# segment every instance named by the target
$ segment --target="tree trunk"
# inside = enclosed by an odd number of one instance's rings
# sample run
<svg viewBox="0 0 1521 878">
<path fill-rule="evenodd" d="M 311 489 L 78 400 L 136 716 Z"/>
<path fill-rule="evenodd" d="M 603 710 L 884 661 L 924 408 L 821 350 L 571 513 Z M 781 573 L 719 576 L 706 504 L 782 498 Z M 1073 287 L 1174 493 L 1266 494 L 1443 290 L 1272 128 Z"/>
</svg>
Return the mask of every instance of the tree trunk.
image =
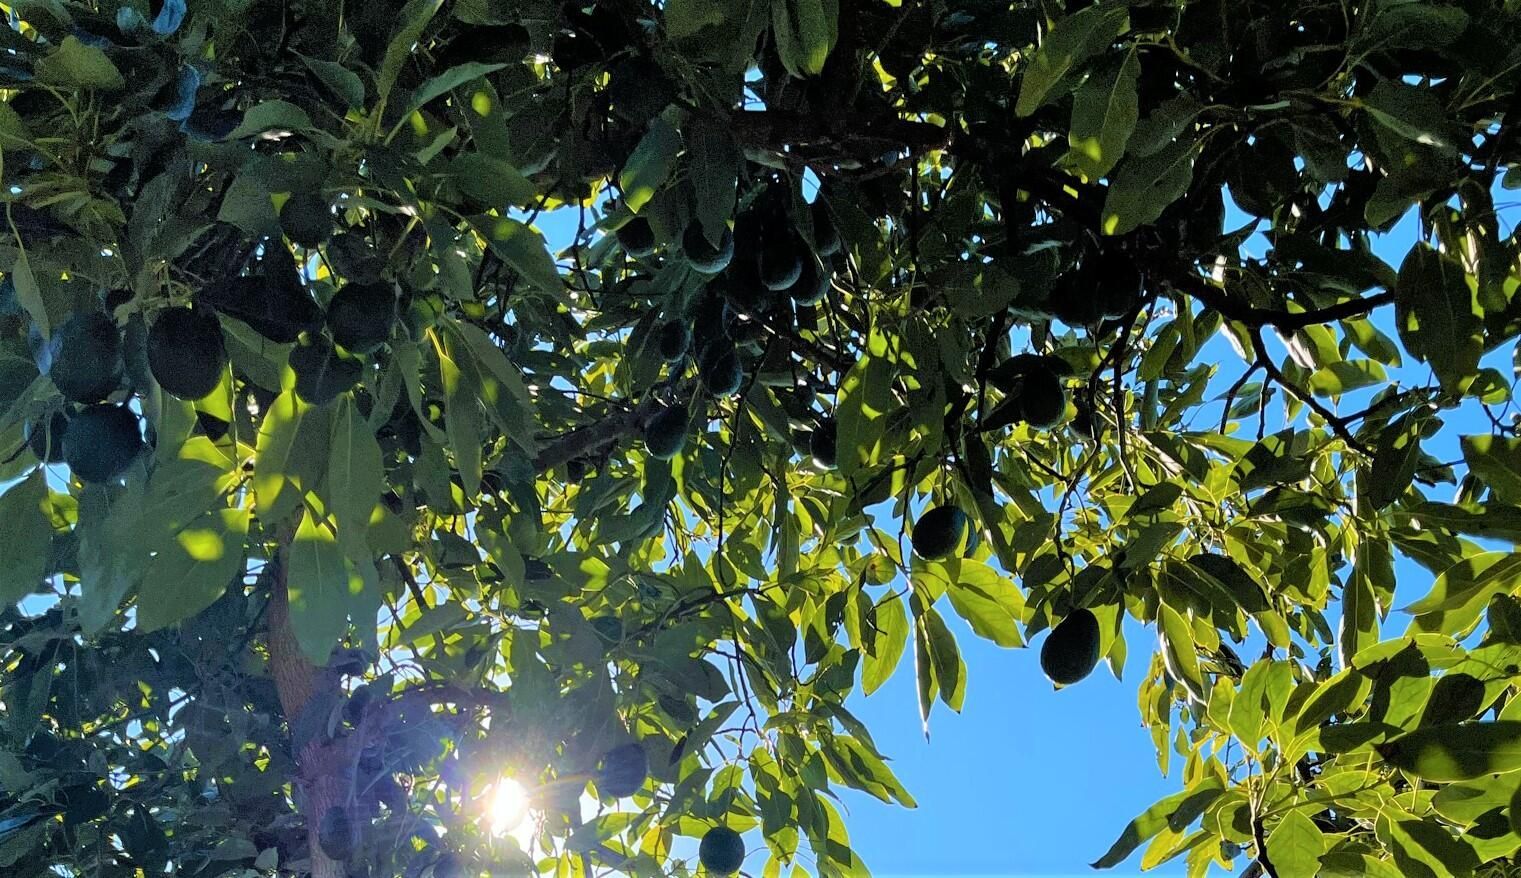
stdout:
<svg viewBox="0 0 1521 878">
<path fill-rule="evenodd" d="M 302 652 L 291 627 L 286 574 L 286 551 L 290 540 L 282 538 L 276 558 L 268 615 L 268 645 L 272 675 L 289 726 L 294 726 L 301 712 L 311 701 L 317 686 L 327 683 L 329 678 L 309 661 Z M 312 878 L 346 878 L 345 864 L 326 856 L 318 842 L 322 818 L 329 808 L 343 806 L 345 794 L 341 750 L 319 737 L 307 743 L 296 756 L 298 771 L 295 781 L 300 787 L 307 826 Z"/>
</svg>

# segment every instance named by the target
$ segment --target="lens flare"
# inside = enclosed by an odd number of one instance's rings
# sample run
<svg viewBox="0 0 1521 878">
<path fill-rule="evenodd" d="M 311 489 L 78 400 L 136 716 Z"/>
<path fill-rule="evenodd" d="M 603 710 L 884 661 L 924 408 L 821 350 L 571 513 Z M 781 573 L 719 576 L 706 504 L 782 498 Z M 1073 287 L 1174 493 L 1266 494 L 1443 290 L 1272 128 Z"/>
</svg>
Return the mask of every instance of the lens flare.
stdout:
<svg viewBox="0 0 1521 878">
<path fill-rule="evenodd" d="M 502 778 L 494 786 L 490 793 L 487 817 L 492 834 L 499 836 L 514 832 L 526 824 L 529 813 L 529 796 L 524 786 L 517 781 L 510 778 Z"/>
</svg>

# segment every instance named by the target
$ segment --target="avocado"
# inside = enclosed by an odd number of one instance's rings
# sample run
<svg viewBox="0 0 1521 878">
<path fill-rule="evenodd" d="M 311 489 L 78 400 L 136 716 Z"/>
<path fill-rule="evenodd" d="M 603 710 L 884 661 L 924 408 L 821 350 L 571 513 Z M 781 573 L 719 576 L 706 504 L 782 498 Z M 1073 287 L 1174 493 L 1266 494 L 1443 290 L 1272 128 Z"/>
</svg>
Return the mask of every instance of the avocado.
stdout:
<svg viewBox="0 0 1521 878">
<path fill-rule="evenodd" d="M 324 252 L 324 257 L 336 274 L 350 282 L 372 283 L 380 280 L 385 266 L 384 260 L 374 246 L 357 231 L 344 231 L 333 237 Z"/>
<path fill-rule="evenodd" d="M 657 343 L 660 356 L 666 363 L 680 363 L 685 357 L 692 341 L 692 331 L 683 320 L 673 319 L 665 322 L 659 330 Z"/>
<path fill-rule="evenodd" d="M 625 636 L 623 623 L 614 615 L 599 615 L 590 620 L 591 626 L 605 646 L 614 646 L 622 642 Z"/>
<path fill-rule="evenodd" d="M 598 786 L 600 791 L 614 798 L 622 798 L 632 795 L 642 788 L 648 776 L 648 755 L 639 743 L 629 743 L 613 748 L 604 755 L 598 771 Z"/>
<path fill-rule="evenodd" d="M 255 265 L 250 275 L 229 278 L 199 290 L 198 302 L 223 314 L 241 321 L 265 338 L 277 344 L 295 343 L 302 331 L 313 328 L 321 320 L 322 312 L 302 282 L 300 272 L 289 249 L 280 242 L 265 240 L 263 258 Z"/>
<path fill-rule="evenodd" d="M 61 393 L 71 401 L 85 403 L 101 402 L 120 385 L 124 368 L 122 336 L 115 322 L 101 311 L 87 311 L 74 314 L 61 326 L 57 328 L 49 342 L 50 360 L 48 374 Z"/>
<path fill-rule="evenodd" d="M 387 341 L 397 320 L 397 299 L 394 285 L 378 282 L 374 283 L 350 283 L 339 289 L 327 306 L 325 322 L 335 342 L 346 350 L 356 354 L 365 355 L 372 353 Z"/>
<path fill-rule="evenodd" d="M 45 420 L 29 423 L 24 430 L 27 443 L 34 456 L 43 463 L 58 463 L 63 461 L 63 441 L 70 420 L 64 411 L 56 411 Z"/>
<path fill-rule="evenodd" d="M 737 393 L 741 388 L 744 376 L 737 352 L 732 342 L 722 340 L 713 342 L 703 352 L 698 361 L 699 374 L 705 387 L 711 395 L 720 397 L 731 396 Z"/>
<path fill-rule="evenodd" d="M 1102 317 L 1109 319 L 1120 319 L 1142 302 L 1144 282 L 1143 274 L 1134 259 L 1124 252 L 1112 251 L 1101 256 L 1093 273 L 1098 309 Z"/>
<path fill-rule="evenodd" d="M 1017 392 L 1021 415 L 1026 422 L 1037 429 L 1050 429 L 1059 424 L 1066 413 L 1066 392 L 1060 377 L 1048 367 L 1042 364 L 1033 367 L 1025 372 Z"/>
<path fill-rule="evenodd" d="M 71 417 L 63 440 L 63 457 L 71 471 L 85 483 L 102 483 L 113 481 L 123 474 L 143 450 L 144 446 L 137 415 L 124 405 L 96 404 L 85 407 Z"/>
<path fill-rule="evenodd" d="M 771 291 L 785 291 L 797 283 L 803 271 L 803 248 L 795 230 L 789 225 L 782 223 L 778 228 L 768 229 L 762 236 L 758 259 L 759 276 L 762 284 Z"/>
<path fill-rule="evenodd" d="M 654 232 L 649 223 L 644 217 L 636 216 L 617 229 L 615 234 L 619 243 L 628 255 L 634 258 L 644 258 L 653 254 L 656 248 L 656 240 Z"/>
<path fill-rule="evenodd" d="M 353 854 L 353 826 L 345 808 L 338 806 L 332 806 L 325 811 L 318 826 L 318 842 L 322 852 L 328 857 L 337 861 L 345 861 Z"/>
<path fill-rule="evenodd" d="M 1485 707 L 1486 685 L 1468 673 L 1454 673 L 1446 673 L 1437 679 L 1433 687 L 1419 725 L 1450 724 L 1471 719 Z"/>
<path fill-rule="evenodd" d="M 219 384 L 228 361 L 220 322 L 211 311 L 182 307 L 172 307 L 159 312 L 148 332 L 147 343 L 147 357 L 150 370 L 164 392 L 185 400 L 199 400 L 210 394 Z"/>
<path fill-rule="evenodd" d="M 295 346 L 289 356 L 289 364 L 296 376 L 295 391 L 300 398 L 313 405 L 325 405 L 354 386 L 362 374 L 362 364 L 355 358 L 341 354 L 326 338 L 318 336 L 306 344 Z"/>
<path fill-rule="evenodd" d="M 279 217 L 281 228 L 287 238 L 297 245 L 307 248 L 314 248 L 326 242 L 332 234 L 335 223 L 330 202 L 318 192 L 293 193 L 280 208 Z"/>
<path fill-rule="evenodd" d="M 717 246 L 710 242 L 699 221 L 695 220 L 688 224 L 683 234 L 683 253 L 693 269 L 700 273 L 710 275 L 721 273 L 731 264 L 735 251 L 735 242 L 733 232 L 725 227 Z"/>
<path fill-rule="evenodd" d="M 831 275 L 819 258 L 811 252 L 804 252 L 801 261 L 802 267 L 798 279 L 787 291 L 792 300 L 799 305 L 816 305 L 827 297 L 830 287 Z"/>
<path fill-rule="evenodd" d="M 832 419 L 825 419 L 820 422 L 818 428 L 811 432 L 809 442 L 809 450 L 813 460 L 819 466 L 825 469 L 834 469 L 837 465 L 837 442 L 838 438 L 837 423 Z"/>
<path fill-rule="evenodd" d="M 969 538 L 970 522 L 963 510 L 953 506 L 937 506 L 925 512 L 914 524 L 910 540 L 913 552 L 926 560 L 940 560 L 963 551 Z"/>
<path fill-rule="evenodd" d="M 647 449 L 652 456 L 661 460 L 670 460 L 677 456 L 685 447 L 688 422 L 687 412 L 681 407 L 670 407 L 662 410 L 651 418 L 645 427 L 644 434 Z"/>
<path fill-rule="evenodd" d="M 1092 612 L 1084 608 L 1079 608 L 1071 613 L 1049 633 L 1041 649 L 1040 660 L 1042 669 L 1051 681 L 1060 686 L 1072 685 L 1087 677 L 1100 661 L 1100 634 L 1099 623 Z"/>
<path fill-rule="evenodd" d="M 720 826 L 709 830 L 700 841 L 699 850 L 699 859 L 702 865 L 709 873 L 717 875 L 731 875 L 738 871 L 743 864 L 745 853 L 743 840 L 739 833 L 729 828 Z"/>
<path fill-rule="evenodd" d="M 813 241 L 816 252 L 821 258 L 828 258 L 837 254 L 842 249 L 842 243 L 836 226 L 831 216 L 827 205 L 821 195 L 810 206 L 810 211 L 813 229 Z"/>
</svg>

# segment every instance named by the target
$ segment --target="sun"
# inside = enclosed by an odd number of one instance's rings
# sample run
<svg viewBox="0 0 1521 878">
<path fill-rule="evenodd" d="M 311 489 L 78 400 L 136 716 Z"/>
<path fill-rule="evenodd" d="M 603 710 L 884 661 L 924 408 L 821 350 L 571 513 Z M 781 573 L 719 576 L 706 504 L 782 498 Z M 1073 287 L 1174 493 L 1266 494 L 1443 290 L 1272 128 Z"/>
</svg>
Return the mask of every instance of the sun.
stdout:
<svg viewBox="0 0 1521 878">
<path fill-rule="evenodd" d="M 525 787 L 514 779 L 504 777 L 494 784 L 487 796 L 487 820 L 491 834 L 495 836 L 511 835 L 526 850 L 534 832 L 530 816 L 530 797 Z"/>
</svg>

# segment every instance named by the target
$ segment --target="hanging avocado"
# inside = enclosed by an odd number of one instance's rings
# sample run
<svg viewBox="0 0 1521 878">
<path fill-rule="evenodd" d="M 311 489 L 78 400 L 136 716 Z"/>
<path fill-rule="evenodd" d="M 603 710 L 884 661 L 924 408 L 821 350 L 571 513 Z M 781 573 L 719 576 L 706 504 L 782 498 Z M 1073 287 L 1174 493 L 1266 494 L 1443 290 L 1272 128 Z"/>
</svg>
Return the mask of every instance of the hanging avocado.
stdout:
<svg viewBox="0 0 1521 878">
<path fill-rule="evenodd" d="M 745 853 L 743 840 L 739 833 L 729 828 L 720 826 L 707 831 L 699 843 L 699 859 L 703 867 L 710 873 L 716 875 L 731 875 L 738 871 L 743 864 Z"/>
<path fill-rule="evenodd" d="M 966 546 L 971 529 L 969 520 L 963 511 L 953 506 L 937 506 L 925 512 L 914 524 L 910 538 L 911 546 L 915 554 L 927 560 L 940 560 L 962 551 Z"/>
<path fill-rule="evenodd" d="M 677 456 L 685 446 L 688 418 L 686 410 L 679 407 L 671 407 L 663 409 L 649 420 L 644 429 L 646 447 L 652 456 L 661 460 L 670 460 Z"/>
<path fill-rule="evenodd" d="M 734 234 L 727 228 L 723 229 L 719 243 L 714 245 L 705 233 L 700 222 L 695 220 L 688 225 L 683 234 L 683 253 L 694 270 L 704 274 L 713 275 L 725 271 L 730 265 L 735 253 Z"/>
<path fill-rule="evenodd" d="M 397 320 L 397 299 L 395 289 L 391 284 L 380 282 L 364 284 L 350 283 L 339 289 L 329 303 L 325 317 L 326 324 L 335 342 L 349 352 L 362 355 L 371 354 L 387 341 Z"/>
<path fill-rule="evenodd" d="M 154 378 L 165 392 L 184 400 L 199 400 L 210 394 L 219 384 L 228 361 L 220 323 L 214 314 L 208 311 L 182 307 L 173 307 L 159 312 L 147 335 L 147 360 Z"/>
<path fill-rule="evenodd" d="M 293 193 L 282 206 L 279 215 L 281 229 L 289 240 L 304 248 L 314 248 L 326 243 L 332 234 L 335 222 L 330 203 L 322 194 L 315 192 Z"/>
<path fill-rule="evenodd" d="M 144 446 L 137 415 L 124 405 L 97 404 L 86 407 L 71 417 L 63 440 L 63 457 L 72 472 L 86 483 L 104 483 L 114 481 L 123 474 L 143 450 Z"/>
<path fill-rule="evenodd" d="M 289 364 L 296 376 L 295 391 L 301 399 L 315 406 L 325 405 L 354 386 L 362 375 L 362 365 L 359 360 L 342 354 L 326 338 L 318 336 L 306 344 L 296 346 L 290 353 Z"/>
<path fill-rule="evenodd" d="M 61 393 L 71 401 L 85 403 L 101 402 L 120 385 L 124 368 L 122 336 L 115 322 L 101 311 L 88 311 L 75 314 L 56 330 L 49 342 L 50 361 L 48 374 Z"/>
<path fill-rule="evenodd" d="M 656 240 L 654 232 L 647 219 L 637 215 L 618 228 L 615 234 L 619 243 L 629 256 L 637 259 L 647 257 L 653 254 L 656 248 Z"/>
<path fill-rule="evenodd" d="M 1094 669 L 1101 657 L 1099 653 L 1101 636 L 1098 620 L 1090 610 L 1081 608 L 1074 611 L 1051 631 L 1043 645 L 1040 656 L 1041 667 L 1051 681 L 1062 686 L 1072 685 L 1087 677 Z"/>
</svg>

